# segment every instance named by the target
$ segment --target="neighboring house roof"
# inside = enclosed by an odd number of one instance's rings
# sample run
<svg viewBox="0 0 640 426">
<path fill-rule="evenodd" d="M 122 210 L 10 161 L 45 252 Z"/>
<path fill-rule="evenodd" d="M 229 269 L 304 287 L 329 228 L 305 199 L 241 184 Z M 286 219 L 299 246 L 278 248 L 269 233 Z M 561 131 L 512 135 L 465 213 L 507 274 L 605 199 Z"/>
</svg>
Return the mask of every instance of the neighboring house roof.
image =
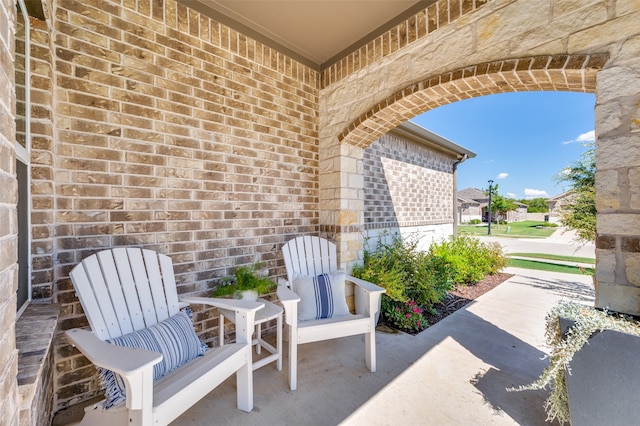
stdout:
<svg viewBox="0 0 640 426">
<path fill-rule="evenodd" d="M 547 198 L 547 203 L 552 202 L 556 202 L 563 199 L 567 197 L 573 193 L 573 190 L 569 190 L 569 191 L 564 192 L 548 199 Z"/>
<path fill-rule="evenodd" d="M 477 154 L 449 140 L 418 125 L 410 121 L 407 121 L 388 132 L 416 142 L 435 150 L 440 151 L 457 159 L 463 161 L 469 158 L 474 158 Z"/>
<path fill-rule="evenodd" d="M 457 197 L 476 201 L 481 202 L 488 200 L 488 195 L 482 190 L 475 188 L 467 188 L 457 192 Z"/>
<path fill-rule="evenodd" d="M 474 204 L 478 205 L 480 204 L 478 201 L 467 199 L 461 197 L 457 197 L 457 199 L 458 203 L 469 204 Z"/>
</svg>

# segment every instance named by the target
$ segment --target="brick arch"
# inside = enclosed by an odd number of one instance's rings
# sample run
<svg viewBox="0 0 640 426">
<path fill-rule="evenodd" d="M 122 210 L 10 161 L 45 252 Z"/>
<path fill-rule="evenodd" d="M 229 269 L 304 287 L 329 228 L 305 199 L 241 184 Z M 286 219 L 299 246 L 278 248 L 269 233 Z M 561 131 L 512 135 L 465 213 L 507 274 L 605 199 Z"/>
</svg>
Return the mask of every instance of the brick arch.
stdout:
<svg viewBox="0 0 640 426">
<path fill-rule="evenodd" d="M 415 83 L 399 91 L 376 105 L 349 125 L 339 136 L 340 142 L 358 147 L 365 148 L 379 137 L 395 127 L 417 115 L 442 105 L 469 98 L 492 94 L 522 91 L 571 91 L 595 93 L 596 77 L 597 72 L 602 69 L 609 58 L 609 54 L 581 54 L 569 55 L 565 54 L 527 57 L 499 60 L 468 66 L 436 75 Z"/>
</svg>

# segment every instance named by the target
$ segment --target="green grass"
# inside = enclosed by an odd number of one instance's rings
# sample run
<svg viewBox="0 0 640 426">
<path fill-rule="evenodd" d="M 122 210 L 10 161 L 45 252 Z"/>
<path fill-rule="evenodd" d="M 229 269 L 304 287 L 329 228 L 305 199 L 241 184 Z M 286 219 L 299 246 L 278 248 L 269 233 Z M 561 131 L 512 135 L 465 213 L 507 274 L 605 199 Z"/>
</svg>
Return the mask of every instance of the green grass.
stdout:
<svg viewBox="0 0 640 426">
<path fill-rule="evenodd" d="M 530 253 L 507 253 L 507 256 L 515 256 L 532 258 L 539 259 L 557 260 L 582 263 L 595 264 L 595 259 L 591 258 L 580 257 L 566 256 L 552 254 Z"/>
<path fill-rule="evenodd" d="M 591 268 L 580 268 L 573 266 L 557 265 L 543 262 L 515 259 L 509 259 L 508 266 L 513 267 L 546 271 L 582 275 L 592 275 L 595 271 Z"/>
<path fill-rule="evenodd" d="M 558 228 L 554 227 L 543 227 L 545 222 L 533 221 L 523 221 L 521 222 L 513 222 L 506 224 L 496 225 L 498 224 L 492 224 L 491 229 L 491 236 L 512 237 L 544 238 L 550 236 Z M 487 223 L 480 225 L 462 225 L 458 226 L 458 232 L 461 234 L 472 235 L 476 236 L 487 235 L 488 229 Z"/>
</svg>

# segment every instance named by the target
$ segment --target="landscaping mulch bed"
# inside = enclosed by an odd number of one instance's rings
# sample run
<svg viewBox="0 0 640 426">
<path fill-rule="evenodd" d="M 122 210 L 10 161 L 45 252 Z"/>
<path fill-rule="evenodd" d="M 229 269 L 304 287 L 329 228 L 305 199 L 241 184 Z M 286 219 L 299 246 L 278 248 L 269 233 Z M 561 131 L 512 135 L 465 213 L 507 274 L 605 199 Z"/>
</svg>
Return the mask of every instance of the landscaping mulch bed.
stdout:
<svg viewBox="0 0 640 426">
<path fill-rule="evenodd" d="M 433 325 L 492 289 L 513 276 L 513 274 L 502 273 L 498 273 L 493 275 L 489 275 L 479 282 L 475 284 L 467 285 L 458 285 L 445 297 L 444 302 L 434 305 L 437 314 L 430 314 L 426 312 L 423 314 L 429 325 Z M 381 324 L 381 331 L 390 331 L 394 328 L 386 324 Z M 412 334 L 417 334 L 416 330 L 400 330 Z"/>
<path fill-rule="evenodd" d="M 513 274 L 501 273 L 496 274 L 487 276 L 481 281 L 475 284 L 467 285 L 459 285 L 452 291 L 448 294 L 443 302 L 433 306 L 438 312 L 434 315 L 425 312 L 424 317 L 428 320 L 429 326 L 436 323 L 474 300 L 485 293 L 491 290 L 500 284 L 513 276 Z"/>
</svg>

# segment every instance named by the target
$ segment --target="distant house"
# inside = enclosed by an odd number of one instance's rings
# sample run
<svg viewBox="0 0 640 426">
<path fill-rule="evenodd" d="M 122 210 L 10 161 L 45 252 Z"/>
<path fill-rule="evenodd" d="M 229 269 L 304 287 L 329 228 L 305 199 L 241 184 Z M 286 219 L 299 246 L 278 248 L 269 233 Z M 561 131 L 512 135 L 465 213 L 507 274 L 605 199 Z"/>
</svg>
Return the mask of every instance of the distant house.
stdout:
<svg viewBox="0 0 640 426">
<path fill-rule="evenodd" d="M 572 202 L 575 196 L 573 191 L 570 190 L 550 198 L 546 201 L 549 209 L 549 222 L 554 223 L 558 223 L 562 214 L 563 208 L 566 204 Z"/>
<path fill-rule="evenodd" d="M 515 202 L 517 209 L 508 211 L 506 217 L 507 222 L 515 222 L 527 220 L 527 212 L 528 206 L 525 204 L 519 202 Z"/>
<path fill-rule="evenodd" d="M 458 217 L 459 223 L 467 223 L 475 219 L 481 221 L 488 206 L 488 195 L 482 190 L 475 188 L 467 188 L 457 192 L 457 197 Z"/>
<path fill-rule="evenodd" d="M 475 219 L 483 221 L 488 217 L 488 212 L 489 198 L 485 191 L 477 188 L 467 188 L 457 192 L 458 223 L 467 223 Z M 517 208 L 506 213 L 506 218 L 500 218 L 510 222 L 523 221 L 527 219 L 527 205 L 516 201 Z M 496 216 L 495 212 L 492 212 L 492 216 Z"/>
</svg>

